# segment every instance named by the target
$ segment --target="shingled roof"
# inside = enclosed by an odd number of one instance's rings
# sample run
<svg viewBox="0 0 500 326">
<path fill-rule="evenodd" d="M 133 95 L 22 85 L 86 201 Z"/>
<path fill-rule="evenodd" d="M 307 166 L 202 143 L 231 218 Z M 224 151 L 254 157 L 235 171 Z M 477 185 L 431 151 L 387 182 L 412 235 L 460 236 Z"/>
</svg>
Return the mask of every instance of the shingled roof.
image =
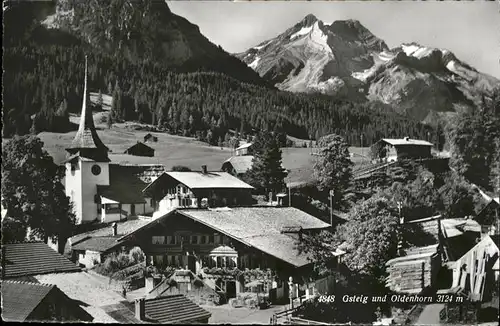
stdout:
<svg viewBox="0 0 500 326">
<path fill-rule="evenodd" d="M 55 287 L 55 285 L 13 281 L 1 281 L 2 307 L 2 317 L 4 321 L 25 321 L 35 309 Z"/>
<path fill-rule="evenodd" d="M 135 204 L 138 203 L 145 203 L 143 191 L 153 180 L 164 172 L 164 167 L 161 165 L 127 165 L 109 164 L 109 171 L 110 185 L 106 186 L 100 185 L 97 186 L 98 194 L 103 197 L 113 200 L 119 203 Z"/>
<path fill-rule="evenodd" d="M 245 173 L 252 168 L 252 165 L 254 156 L 250 155 L 245 155 L 243 156 L 234 156 L 230 158 L 223 163 L 223 167 L 228 164 L 230 164 L 233 168 L 237 174 L 243 174 Z"/>
<path fill-rule="evenodd" d="M 87 250 L 99 252 L 106 252 L 122 244 L 122 241 L 117 240 L 122 236 L 111 237 L 92 237 L 83 240 L 72 246 L 72 250 Z"/>
<path fill-rule="evenodd" d="M 84 95 L 82 105 L 79 128 L 71 145 L 67 150 L 71 154 L 81 151 L 80 155 L 84 154 L 81 150 L 85 150 L 85 154 L 88 154 L 88 150 L 95 150 L 100 154 L 97 156 L 106 157 L 109 150 L 100 139 L 96 131 L 93 119 L 92 112 L 90 105 L 90 100 L 87 87 L 87 58 L 85 58 L 85 68 L 84 91 Z"/>
<path fill-rule="evenodd" d="M 311 255 L 299 252 L 297 248 L 298 238 L 296 234 L 282 233 L 283 227 L 292 228 L 301 228 L 305 231 L 310 230 L 319 230 L 328 228 L 330 225 L 305 212 L 292 207 L 241 207 L 218 209 L 180 209 L 172 211 L 146 225 L 140 229 L 152 227 L 162 220 L 170 217 L 177 213 L 181 214 L 228 236 L 244 244 L 255 248 L 292 265 L 298 267 L 311 263 L 313 259 Z"/>
<path fill-rule="evenodd" d="M 2 278 L 11 278 L 51 273 L 74 272 L 78 272 L 82 270 L 72 262 L 52 249 L 42 242 L 26 242 L 22 243 L 6 244 L 2 245 Z"/>
<path fill-rule="evenodd" d="M 211 313 L 202 308 L 191 301 L 180 293 L 179 295 L 175 295 L 165 296 L 153 299 L 145 299 L 145 313 L 147 317 L 155 321 L 163 324 L 166 323 L 193 323 L 205 320 L 211 318 Z"/>
</svg>

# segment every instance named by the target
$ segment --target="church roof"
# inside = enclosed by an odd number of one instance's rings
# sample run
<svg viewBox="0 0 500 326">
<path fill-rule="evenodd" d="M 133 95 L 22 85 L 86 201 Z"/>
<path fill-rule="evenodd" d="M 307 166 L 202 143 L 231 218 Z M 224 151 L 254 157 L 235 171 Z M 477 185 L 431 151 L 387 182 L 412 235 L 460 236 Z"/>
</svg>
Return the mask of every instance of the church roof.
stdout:
<svg viewBox="0 0 500 326">
<path fill-rule="evenodd" d="M 86 57 L 85 66 L 85 72 L 84 93 L 79 128 L 75 137 L 72 142 L 71 146 L 67 150 L 72 154 L 79 150 L 84 149 L 87 151 L 79 153 L 82 156 L 89 154 L 88 150 L 95 150 L 102 153 L 107 153 L 109 150 L 100 139 L 95 128 L 90 103 L 89 94 L 87 88 L 87 59 Z"/>
</svg>

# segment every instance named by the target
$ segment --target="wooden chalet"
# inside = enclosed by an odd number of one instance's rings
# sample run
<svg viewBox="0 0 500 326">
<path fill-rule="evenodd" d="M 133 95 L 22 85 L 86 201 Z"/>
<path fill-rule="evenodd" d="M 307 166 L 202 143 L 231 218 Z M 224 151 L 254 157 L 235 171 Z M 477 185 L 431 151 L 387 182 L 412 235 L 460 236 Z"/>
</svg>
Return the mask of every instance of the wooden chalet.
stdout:
<svg viewBox="0 0 500 326">
<path fill-rule="evenodd" d="M 235 149 L 235 154 L 236 156 L 251 155 L 253 154 L 253 143 L 248 143 L 244 144 Z"/>
<path fill-rule="evenodd" d="M 149 146 L 141 142 L 137 142 L 137 143 L 125 150 L 124 154 L 127 154 L 137 156 L 153 157 L 154 155 L 155 150 Z"/>
<path fill-rule="evenodd" d="M 158 140 L 157 136 L 155 136 L 150 133 L 149 133 L 145 135 L 143 139 L 145 144 L 147 142 L 149 141 L 152 142 L 157 142 Z"/>
<path fill-rule="evenodd" d="M 411 139 L 408 136 L 401 139 L 392 139 L 384 138 L 372 145 L 371 150 L 374 160 L 378 162 L 386 162 L 397 161 L 403 159 L 409 159 L 428 158 L 432 157 L 431 150 L 433 144 L 427 141 Z"/>
<path fill-rule="evenodd" d="M 249 205 L 253 203 L 251 193 L 253 187 L 226 172 L 215 172 L 207 171 L 206 166 L 202 166 L 202 171 L 197 171 L 175 172 L 173 171 L 165 172 L 143 190 L 144 196 L 152 198 L 152 204 L 155 212 L 154 217 L 159 216 L 175 208 L 182 207 L 192 208 Z"/>
<path fill-rule="evenodd" d="M 225 161 L 222 165 L 221 170 L 222 171 L 229 173 L 234 176 L 239 177 L 243 175 L 252 168 L 253 161 L 254 157 L 253 155 L 245 155 L 241 156 L 234 156 Z"/>
<path fill-rule="evenodd" d="M 211 209 L 176 209 L 152 221 L 143 227 L 122 238 L 140 247 L 146 254 L 146 263 L 161 267 L 167 266 L 185 269 L 203 275 L 203 280 L 212 288 L 226 293 L 228 298 L 235 297 L 237 293 L 243 292 L 244 284 L 229 273 L 225 275 L 213 275 L 213 269 L 235 270 L 255 269 L 270 270 L 274 273 L 278 288 L 282 288 L 290 276 L 300 280 L 312 272 L 313 264 L 312 257 L 308 254 L 298 252 L 296 247 L 302 237 L 309 236 L 328 228 L 328 224 L 306 213 L 292 207 L 254 207 L 215 208 Z"/>
</svg>

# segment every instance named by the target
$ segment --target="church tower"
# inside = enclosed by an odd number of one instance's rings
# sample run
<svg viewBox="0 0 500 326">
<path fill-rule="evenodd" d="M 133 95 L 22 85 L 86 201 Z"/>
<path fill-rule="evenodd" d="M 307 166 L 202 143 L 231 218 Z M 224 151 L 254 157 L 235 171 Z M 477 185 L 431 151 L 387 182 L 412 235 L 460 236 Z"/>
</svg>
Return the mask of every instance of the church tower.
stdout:
<svg viewBox="0 0 500 326">
<path fill-rule="evenodd" d="M 109 150 L 100 139 L 95 128 L 90 103 L 90 98 L 87 87 L 87 57 L 85 57 L 85 66 L 84 93 L 79 128 L 75 137 L 70 147 L 65 150 L 68 152 L 68 157 L 65 163 L 66 170 L 65 175 L 65 182 L 66 194 L 72 200 L 77 221 L 78 224 L 90 222 L 100 217 L 100 212 L 99 197 L 97 193 L 97 185 L 109 185 L 109 161 L 108 154 Z"/>
</svg>

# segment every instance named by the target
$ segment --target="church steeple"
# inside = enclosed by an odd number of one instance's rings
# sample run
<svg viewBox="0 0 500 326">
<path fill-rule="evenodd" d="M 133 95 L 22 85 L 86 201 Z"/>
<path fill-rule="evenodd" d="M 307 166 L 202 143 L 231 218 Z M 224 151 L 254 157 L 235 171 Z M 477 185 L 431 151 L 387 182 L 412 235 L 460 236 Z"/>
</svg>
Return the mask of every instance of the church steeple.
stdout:
<svg viewBox="0 0 500 326">
<path fill-rule="evenodd" d="M 98 161 L 109 161 L 107 154 L 109 150 L 100 139 L 96 131 L 91 110 L 89 94 L 87 88 L 87 56 L 85 56 L 85 69 L 84 88 L 84 92 L 79 128 L 75 137 L 70 147 L 66 149 L 70 154 L 79 154 L 79 156 L 86 157 Z"/>
</svg>

